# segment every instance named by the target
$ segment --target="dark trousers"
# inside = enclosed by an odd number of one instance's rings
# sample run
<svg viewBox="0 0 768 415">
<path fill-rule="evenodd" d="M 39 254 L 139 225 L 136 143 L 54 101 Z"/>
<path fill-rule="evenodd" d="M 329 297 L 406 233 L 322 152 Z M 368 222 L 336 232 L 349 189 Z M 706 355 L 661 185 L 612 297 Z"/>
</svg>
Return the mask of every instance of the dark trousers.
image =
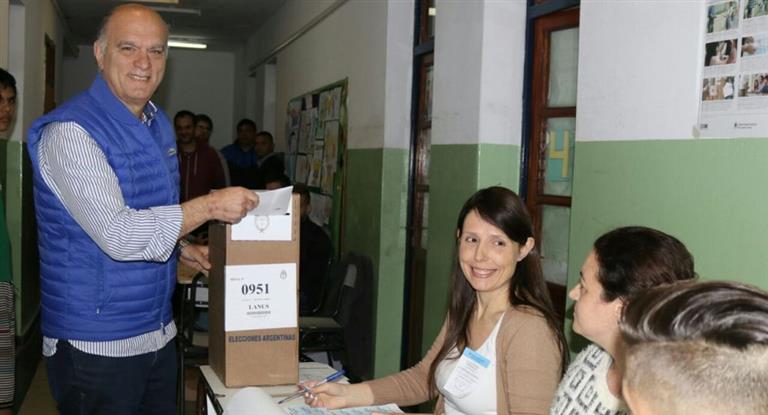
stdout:
<svg viewBox="0 0 768 415">
<path fill-rule="evenodd" d="M 174 414 L 176 410 L 177 361 L 175 341 L 171 341 L 162 349 L 155 352 L 129 357 L 112 358 L 88 354 L 73 348 L 69 342 L 61 340 L 56 344 L 57 352 L 52 356 L 46 358 L 49 386 L 60 413 L 64 415 L 84 415 L 88 414 L 121 415 L 153 414 L 164 415 Z"/>
</svg>

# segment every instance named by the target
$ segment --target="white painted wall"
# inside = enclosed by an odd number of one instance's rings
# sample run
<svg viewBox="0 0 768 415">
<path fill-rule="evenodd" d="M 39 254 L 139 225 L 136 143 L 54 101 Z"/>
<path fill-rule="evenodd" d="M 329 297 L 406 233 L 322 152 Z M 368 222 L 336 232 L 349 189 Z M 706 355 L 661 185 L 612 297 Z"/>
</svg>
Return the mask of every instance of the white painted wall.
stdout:
<svg viewBox="0 0 768 415">
<path fill-rule="evenodd" d="M 482 51 L 482 64 L 480 76 L 479 135 L 479 143 L 510 144 L 520 145 L 522 136 L 523 94 L 525 51 L 526 5 L 521 1 L 511 1 L 503 2 L 486 0 L 484 11 Z"/>
<path fill-rule="evenodd" d="M 97 64 L 93 52 L 92 45 L 78 45 L 79 54 L 77 58 L 71 57 L 65 57 L 63 61 L 61 76 L 64 79 L 62 93 L 62 102 L 89 88 L 97 72 Z"/>
<path fill-rule="evenodd" d="M 435 18 L 436 39 L 434 53 L 433 92 L 432 144 L 477 144 L 479 135 L 479 106 L 481 82 L 483 27 L 483 3 L 479 2 L 442 2 Z"/>
<path fill-rule="evenodd" d="M 409 1 L 394 2 L 351 0 L 276 56 L 275 127 L 277 147 L 285 146 L 285 111 L 288 101 L 304 93 L 348 77 L 348 148 L 380 148 L 384 147 L 407 148 L 409 141 L 409 130 L 403 124 L 410 114 L 410 94 L 413 2 Z M 288 0 L 264 26 L 249 39 L 247 54 L 249 64 L 260 59 L 330 5 L 332 1 L 307 2 L 299 0 Z M 385 140 L 385 134 L 391 127 L 392 135 Z"/>
<path fill-rule="evenodd" d="M 582 0 L 581 5 L 576 136 L 578 141 L 673 139 L 692 138 L 693 127 L 697 122 L 700 93 L 699 83 L 705 12 L 704 1 L 670 0 L 661 3 L 653 1 L 616 1 Z"/>
<path fill-rule="evenodd" d="M 170 49 L 165 78 L 155 94 L 156 100 L 171 118 L 179 110 L 186 109 L 196 113 L 204 113 L 211 117 L 214 123 L 214 129 L 211 139 L 211 145 L 218 148 L 231 143 L 235 136 L 235 125 L 237 121 L 234 109 L 235 97 L 235 53 L 176 49 Z"/>
<path fill-rule="evenodd" d="M 436 33 L 434 81 L 432 136 L 432 144 L 469 144 L 486 143 L 519 145 L 521 141 L 523 79 L 524 75 L 526 9 L 525 2 L 484 0 L 469 2 L 440 2 L 436 16 Z"/>
</svg>

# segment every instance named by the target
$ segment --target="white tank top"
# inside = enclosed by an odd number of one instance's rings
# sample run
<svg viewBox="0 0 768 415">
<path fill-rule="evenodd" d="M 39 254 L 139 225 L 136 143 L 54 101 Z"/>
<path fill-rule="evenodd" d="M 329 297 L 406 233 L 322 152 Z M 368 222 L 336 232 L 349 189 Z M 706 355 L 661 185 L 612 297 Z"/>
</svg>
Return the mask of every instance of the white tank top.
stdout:
<svg viewBox="0 0 768 415">
<path fill-rule="evenodd" d="M 472 386 L 469 393 L 460 397 L 454 396 L 445 390 L 446 382 L 458 363 L 458 358 L 444 359 L 438 366 L 436 370 L 436 381 L 439 391 L 444 397 L 446 415 L 497 415 L 496 384 L 496 340 L 500 326 L 504 316 L 502 315 L 487 339 L 476 351 L 491 362 L 481 373 L 476 384 Z M 452 357 L 458 357 L 458 351 L 454 348 L 448 355 Z"/>
</svg>

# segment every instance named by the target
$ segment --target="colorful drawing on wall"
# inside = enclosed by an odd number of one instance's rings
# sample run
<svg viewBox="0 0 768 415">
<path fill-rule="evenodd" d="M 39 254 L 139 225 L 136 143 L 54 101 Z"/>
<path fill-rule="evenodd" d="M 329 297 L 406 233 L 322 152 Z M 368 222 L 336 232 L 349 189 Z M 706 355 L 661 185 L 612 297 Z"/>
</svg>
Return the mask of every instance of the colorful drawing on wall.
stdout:
<svg viewBox="0 0 768 415">
<path fill-rule="evenodd" d="M 299 145 L 299 141 L 297 131 L 294 129 L 288 131 L 288 143 L 289 152 L 292 153 L 296 153 L 298 149 Z"/>
<path fill-rule="evenodd" d="M 318 115 L 316 119 L 317 124 L 316 126 L 314 138 L 320 140 L 324 139 L 324 137 L 325 123 L 320 120 Z"/>
<path fill-rule="evenodd" d="M 547 130 L 546 171 L 546 180 L 549 182 L 570 182 L 573 174 L 573 156 L 574 148 L 573 131 L 568 129 L 554 130 Z"/>
<path fill-rule="evenodd" d="M 322 226 L 324 225 L 328 225 L 332 210 L 333 204 L 332 198 L 318 193 L 312 193 L 310 205 L 311 205 L 310 219 L 317 224 Z"/>
<path fill-rule="evenodd" d="M 330 119 L 337 120 L 340 118 L 341 98 L 341 94 L 342 90 L 341 87 L 337 87 L 330 92 L 331 100 L 330 107 L 331 105 L 331 114 Z"/>
<path fill-rule="evenodd" d="M 298 100 L 294 100 L 288 103 L 288 108 L 287 115 L 290 122 L 290 127 L 298 127 L 300 122 L 301 108 L 302 103 L 300 99 Z"/>
<path fill-rule="evenodd" d="M 339 121 L 330 121 L 325 124 L 324 156 L 323 169 L 323 178 L 321 187 L 324 193 L 332 194 L 334 175 L 337 165 L 339 134 Z"/>
<path fill-rule="evenodd" d="M 335 248 L 343 247 L 342 238 L 343 216 L 340 211 L 342 203 L 344 178 L 343 161 L 347 131 L 347 80 L 342 80 L 294 97 L 288 102 L 287 115 L 285 119 L 286 160 L 287 172 L 294 182 L 307 185 L 312 193 L 312 219 L 329 232 Z"/>
<path fill-rule="evenodd" d="M 299 142 L 309 142 L 312 140 L 311 133 L 311 115 L 310 111 L 301 111 L 301 118 L 299 130 Z"/>
<path fill-rule="evenodd" d="M 319 117 L 320 121 L 325 121 L 329 120 L 332 112 L 332 107 L 331 96 L 330 91 L 325 91 L 320 93 L 318 106 L 319 110 Z"/>
<path fill-rule="evenodd" d="M 296 162 L 294 180 L 295 183 L 306 184 L 308 176 L 309 170 L 309 159 L 307 155 L 303 154 L 299 154 L 296 158 Z"/>
<path fill-rule="evenodd" d="M 320 187 L 321 183 L 322 172 L 323 158 L 323 142 L 315 142 L 313 146 L 313 156 L 310 162 L 310 169 L 309 176 L 307 180 L 307 185 L 311 187 Z"/>
<path fill-rule="evenodd" d="M 307 111 L 309 118 L 310 125 L 308 137 L 311 139 L 317 138 L 317 130 L 320 124 L 318 117 L 318 112 L 317 108 L 313 108 Z"/>
</svg>

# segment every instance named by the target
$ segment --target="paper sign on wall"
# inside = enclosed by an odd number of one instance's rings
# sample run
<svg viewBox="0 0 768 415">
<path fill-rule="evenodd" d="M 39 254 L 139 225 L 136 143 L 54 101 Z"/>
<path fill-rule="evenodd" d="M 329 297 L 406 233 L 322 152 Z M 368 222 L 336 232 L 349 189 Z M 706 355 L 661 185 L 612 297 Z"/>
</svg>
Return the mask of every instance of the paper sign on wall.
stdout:
<svg viewBox="0 0 768 415">
<path fill-rule="evenodd" d="M 232 225 L 231 230 L 231 240 L 287 241 L 291 241 L 292 237 L 292 214 L 292 186 L 269 191 L 257 192 L 259 196 L 259 205 L 245 216 L 239 223 Z"/>
<path fill-rule="evenodd" d="M 281 328 L 297 326 L 297 292 L 296 263 L 291 263 L 277 264 L 232 265 L 225 267 L 225 332 Z"/>
</svg>

